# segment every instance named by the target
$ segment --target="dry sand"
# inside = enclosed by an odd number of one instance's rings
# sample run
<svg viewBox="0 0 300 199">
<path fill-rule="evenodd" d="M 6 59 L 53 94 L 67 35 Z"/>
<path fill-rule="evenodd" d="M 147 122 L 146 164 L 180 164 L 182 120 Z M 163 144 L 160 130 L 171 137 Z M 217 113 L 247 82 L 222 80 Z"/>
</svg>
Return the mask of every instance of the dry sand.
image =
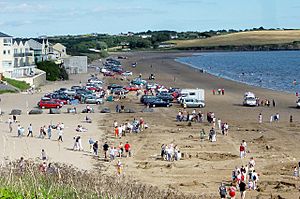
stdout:
<svg viewBox="0 0 300 199">
<path fill-rule="evenodd" d="M 175 118 L 177 111 L 182 108 L 176 103 L 172 108 L 156 108 L 154 113 L 141 113 L 142 106 L 133 94 L 122 102 L 126 106 L 135 109 L 138 113 L 128 114 L 105 114 L 95 113 L 90 115 L 95 121 L 91 124 L 82 124 L 89 129 L 87 133 L 82 133 L 84 149 L 88 151 L 88 137 L 101 140 L 100 147 L 105 139 L 111 144 L 117 146 L 120 141 L 124 142 L 129 141 L 132 145 L 134 157 L 123 159 L 124 167 L 124 175 L 134 177 L 142 182 L 163 188 L 169 188 L 187 193 L 193 193 L 201 195 L 205 198 L 218 198 L 218 186 L 221 181 L 230 181 L 232 169 L 236 166 L 246 165 L 251 155 L 256 159 L 256 169 L 260 176 L 259 186 L 261 191 L 252 191 L 247 193 L 247 198 L 269 198 L 280 195 L 285 198 L 299 198 L 299 180 L 292 177 L 293 167 L 299 160 L 300 117 L 295 106 L 296 97 L 290 94 L 263 89 L 242 84 L 201 73 L 197 70 L 174 61 L 175 57 L 192 55 L 189 53 L 162 53 L 137 52 L 125 54 L 130 58 L 122 61 L 126 69 L 131 70 L 136 74 L 142 73 L 143 77 L 147 78 L 151 73 L 155 73 L 158 82 L 168 86 L 186 88 L 203 88 L 206 92 L 206 107 L 200 110 L 205 113 L 213 111 L 217 117 L 229 123 L 230 129 L 228 137 L 218 135 L 216 143 L 200 142 L 199 137 L 199 132 L 203 127 L 207 133 L 210 127 L 207 123 L 193 123 L 191 127 L 184 123 L 176 123 Z M 0 155 L 1 159 L 15 159 L 20 157 L 33 158 L 39 157 L 41 148 L 44 148 L 52 161 L 69 163 L 81 169 L 98 169 L 100 165 L 105 165 L 105 169 L 115 175 L 115 162 L 107 163 L 91 158 L 89 152 L 76 152 L 69 150 L 73 145 L 73 136 L 79 134 L 74 131 L 76 127 L 84 118 L 86 114 L 68 115 L 70 114 L 52 115 L 46 114 L 31 116 L 26 115 L 26 99 L 30 107 L 34 107 L 42 94 L 27 95 L 23 94 L 6 94 L 1 96 L 1 108 L 5 113 L 0 124 L 2 135 L 0 142 L 3 151 Z M 44 140 L 36 138 L 16 138 L 16 126 L 12 134 L 8 134 L 8 126 L 5 122 L 9 118 L 7 114 L 13 107 L 22 109 L 24 114 L 18 118 L 26 130 L 30 122 L 34 125 L 35 136 L 40 126 L 51 122 L 64 122 L 66 127 L 64 134 L 65 142 L 59 144 L 53 140 Z M 139 134 L 131 134 L 121 139 L 114 139 L 112 129 L 113 120 L 117 120 L 119 123 L 134 119 L 142 116 L 151 128 Z M 172 142 L 178 145 L 182 152 L 191 156 L 175 163 L 159 160 L 160 148 L 163 143 L 168 144 Z M 251 91 L 261 98 L 275 99 L 277 107 L 245 107 L 241 106 L 243 94 L 247 91 Z M 83 83 L 87 76 L 72 76 L 72 80 L 48 85 L 42 88 L 42 92 L 50 91 L 56 88 L 77 84 L 81 79 Z M 247 158 L 240 160 L 239 155 L 239 145 L 243 139 L 247 141 L 250 152 Z M 271 124 L 268 122 L 271 115 L 278 112 L 281 116 L 280 122 Z M 212 95 L 211 89 L 225 88 L 225 96 Z M 126 85 L 128 82 L 109 78 L 104 79 L 109 83 L 114 82 Z M 117 102 L 107 103 L 100 107 L 110 107 L 113 112 Z M 261 125 L 258 124 L 257 119 L 261 111 L 265 122 Z M 133 69 L 129 66 L 133 62 L 138 62 L 138 67 Z M 290 126 L 289 119 L 291 113 L 295 121 Z M 58 137 L 54 131 L 53 138 Z M 268 151 L 265 146 L 271 147 Z"/>
</svg>

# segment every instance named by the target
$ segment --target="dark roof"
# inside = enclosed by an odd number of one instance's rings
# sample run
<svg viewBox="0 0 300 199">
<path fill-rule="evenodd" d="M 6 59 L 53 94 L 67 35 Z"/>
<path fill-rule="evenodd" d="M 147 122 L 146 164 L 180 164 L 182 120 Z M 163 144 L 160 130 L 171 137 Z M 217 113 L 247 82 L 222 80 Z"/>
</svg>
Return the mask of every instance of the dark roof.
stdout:
<svg viewBox="0 0 300 199">
<path fill-rule="evenodd" d="M 0 37 L 13 37 L 4 33 L 0 32 Z"/>
</svg>

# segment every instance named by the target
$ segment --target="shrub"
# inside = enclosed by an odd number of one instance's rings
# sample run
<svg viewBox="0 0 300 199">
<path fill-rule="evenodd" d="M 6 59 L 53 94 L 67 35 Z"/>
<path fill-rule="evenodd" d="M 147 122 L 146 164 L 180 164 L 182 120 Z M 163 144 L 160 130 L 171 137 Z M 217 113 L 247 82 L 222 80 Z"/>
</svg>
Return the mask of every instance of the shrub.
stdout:
<svg viewBox="0 0 300 199">
<path fill-rule="evenodd" d="M 68 80 L 69 78 L 67 73 L 65 69 L 55 64 L 54 62 L 50 61 L 45 61 L 41 62 L 38 62 L 37 65 L 38 69 L 42 70 L 46 72 L 46 79 L 50 81 L 63 80 Z"/>
</svg>

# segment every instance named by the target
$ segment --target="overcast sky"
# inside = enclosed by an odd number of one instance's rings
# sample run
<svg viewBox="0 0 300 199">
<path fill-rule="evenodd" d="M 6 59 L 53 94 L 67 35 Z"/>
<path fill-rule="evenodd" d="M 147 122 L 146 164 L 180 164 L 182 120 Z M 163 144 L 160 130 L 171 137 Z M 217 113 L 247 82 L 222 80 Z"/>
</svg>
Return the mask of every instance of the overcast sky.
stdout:
<svg viewBox="0 0 300 199">
<path fill-rule="evenodd" d="M 151 30 L 199 31 L 226 29 L 243 29 L 263 26 L 267 28 L 300 28 L 300 0 L 21 0 L 0 0 L 0 31 L 16 37 L 36 37 L 40 35 L 60 35 L 90 33 L 107 33 L 114 34 L 131 31 L 135 32 Z"/>
</svg>

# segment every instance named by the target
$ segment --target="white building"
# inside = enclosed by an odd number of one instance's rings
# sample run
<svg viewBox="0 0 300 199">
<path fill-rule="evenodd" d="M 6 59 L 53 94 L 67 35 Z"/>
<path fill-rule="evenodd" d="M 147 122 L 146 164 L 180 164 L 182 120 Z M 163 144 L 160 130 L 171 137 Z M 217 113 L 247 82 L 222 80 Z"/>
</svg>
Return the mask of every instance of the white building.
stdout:
<svg viewBox="0 0 300 199">
<path fill-rule="evenodd" d="M 8 76 L 12 73 L 13 69 L 13 53 L 12 48 L 13 42 L 12 37 L 6 34 L 0 32 L 0 72 L 2 76 Z"/>
<path fill-rule="evenodd" d="M 45 72 L 40 70 L 36 68 L 34 61 L 34 51 L 30 50 L 29 41 L 13 40 L 12 36 L 5 34 L 0 32 L 0 71 L 1 77 L 3 76 L 8 78 L 17 79 L 15 80 L 25 81 L 31 85 L 38 86 L 46 81 L 46 76 Z"/>
<path fill-rule="evenodd" d="M 83 73 L 87 73 L 87 56 L 71 56 L 63 58 L 62 57 L 63 61 L 63 66 L 66 70 L 68 74 L 74 74 Z"/>
</svg>

